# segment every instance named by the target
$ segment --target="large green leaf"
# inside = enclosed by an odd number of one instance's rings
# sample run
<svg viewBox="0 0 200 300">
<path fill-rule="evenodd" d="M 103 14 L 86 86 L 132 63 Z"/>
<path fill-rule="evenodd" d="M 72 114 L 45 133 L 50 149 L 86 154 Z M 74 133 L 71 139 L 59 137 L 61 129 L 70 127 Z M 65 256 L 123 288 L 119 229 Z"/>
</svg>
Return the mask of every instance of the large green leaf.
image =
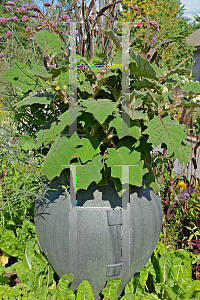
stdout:
<svg viewBox="0 0 200 300">
<path fill-rule="evenodd" d="M 130 67 L 130 72 L 141 77 L 148 78 L 158 81 L 160 81 L 159 80 L 156 75 L 156 71 L 155 70 L 148 60 L 141 57 L 139 53 L 134 53 L 131 48 L 130 51 L 130 55 L 133 60 L 131 60 Z"/>
<path fill-rule="evenodd" d="M 6 230 L 5 228 L 1 227 L 0 234 L 0 240 L 1 250 L 7 253 L 8 255 L 16 257 L 22 257 L 24 253 L 24 245 L 18 241 L 18 240 L 15 235 L 14 231 L 10 230 Z"/>
<path fill-rule="evenodd" d="M 75 109 L 68 110 L 64 113 L 57 118 L 59 119 L 52 119 L 47 123 L 41 127 L 39 131 L 36 133 L 37 139 L 35 147 L 37 150 L 42 144 L 47 145 L 51 142 L 55 140 L 58 135 L 64 130 L 66 126 L 71 125 L 79 115 L 81 115 L 80 109 L 78 107 L 77 110 Z M 70 116 L 70 121 L 69 118 L 69 114 Z"/>
<path fill-rule="evenodd" d="M 121 281 L 122 280 L 118 278 L 114 278 L 112 279 L 108 279 L 107 284 L 106 282 L 106 287 L 103 289 L 101 293 L 105 296 L 104 297 L 103 299 L 107 300 L 112 299 L 118 299 L 118 292 Z"/>
<path fill-rule="evenodd" d="M 182 90 L 186 93 L 200 95 L 200 91 L 199 82 L 184 82 L 186 83 L 182 86 Z"/>
<path fill-rule="evenodd" d="M 42 168 L 42 171 L 47 177 L 50 180 L 54 179 L 57 176 L 59 176 L 62 170 L 67 168 L 70 164 L 70 162 L 73 158 L 78 157 L 78 153 L 76 147 L 79 142 L 80 142 L 77 133 L 75 133 L 71 136 L 65 136 L 65 135 L 57 137 L 50 150 L 45 158 L 44 164 Z"/>
<path fill-rule="evenodd" d="M 44 66 L 34 66 L 32 70 L 28 71 L 32 74 L 39 77 L 40 78 L 41 78 L 46 81 L 47 80 L 51 78 L 52 76 L 53 75 L 49 74 Z"/>
<path fill-rule="evenodd" d="M 10 68 L 2 77 L 3 78 L 10 82 L 15 86 L 20 87 L 22 88 L 23 92 L 26 92 L 31 89 L 34 90 L 38 90 L 42 87 L 37 84 L 40 82 L 40 79 L 37 79 L 34 74 L 30 73 L 30 72 L 33 67 L 33 65 L 31 61 L 30 60 L 25 63 L 23 63 L 15 62 L 14 67 Z"/>
<path fill-rule="evenodd" d="M 169 116 L 164 117 L 166 118 L 161 119 L 161 117 L 155 116 L 152 120 L 147 123 L 148 127 L 148 128 L 143 131 L 143 134 L 148 134 L 149 136 L 148 142 L 153 144 L 154 147 L 156 147 L 163 143 L 165 143 L 167 146 L 169 154 L 172 155 L 174 151 L 176 151 L 178 147 L 180 147 L 183 140 L 187 138 L 187 135 L 185 134 L 183 128 L 184 130 L 185 125 L 179 124 L 178 125 L 178 121 L 172 120 L 171 120 Z"/>
<path fill-rule="evenodd" d="M 122 165 L 126 165 L 129 166 L 130 164 L 129 171 L 129 183 L 133 185 L 140 186 L 142 185 L 142 180 L 143 176 L 147 171 L 147 169 L 144 170 L 143 167 L 144 162 L 143 161 L 139 161 L 140 159 L 140 153 L 136 151 L 132 151 L 131 154 L 129 149 L 125 147 L 122 147 L 118 149 L 112 148 L 107 148 L 107 149 L 109 156 L 106 160 L 107 167 L 111 167 L 111 173 L 112 177 L 119 178 L 122 184 Z"/>
<path fill-rule="evenodd" d="M 100 172 L 104 166 L 104 165 L 101 161 L 103 158 L 103 156 L 99 154 L 98 154 L 94 156 L 91 161 L 90 161 L 84 165 L 80 164 L 80 167 L 77 167 L 77 189 L 87 189 L 91 182 L 94 181 L 98 182 L 101 180 L 102 176 Z M 74 163 L 70 164 L 73 165 Z"/>
<path fill-rule="evenodd" d="M 100 143 L 96 137 L 92 136 L 88 136 L 86 137 L 82 137 L 80 141 L 80 143 L 81 147 L 76 149 L 82 162 L 83 163 L 87 162 L 87 161 L 92 159 L 93 156 L 99 153 L 100 153 L 100 148 L 98 147 Z"/>
<path fill-rule="evenodd" d="M 42 92 L 44 93 L 37 93 L 36 95 L 30 96 L 29 96 L 25 98 L 21 101 L 15 104 L 14 103 L 14 107 L 18 108 L 27 105 L 25 106 L 29 106 L 36 103 L 40 104 L 49 105 L 51 102 L 53 98 L 53 95 L 46 92 Z"/>
<path fill-rule="evenodd" d="M 134 121 L 130 119 L 130 135 L 137 139 L 141 136 L 141 128 L 138 121 Z M 119 116 L 115 118 L 109 123 L 109 128 L 114 127 L 116 130 L 120 138 L 120 136 L 122 133 L 122 118 Z"/>
<path fill-rule="evenodd" d="M 61 42 L 58 39 L 59 35 L 52 34 L 45 30 L 43 30 L 35 33 L 37 34 L 33 37 L 36 42 L 38 42 L 38 43 L 42 49 L 44 51 L 48 53 L 53 54 L 57 52 L 62 52 L 61 47 L 61 46 L 65 44 Z"/>
<path fill-rule="evenodd" d="M 72 290 L 69 289 L 69 285 L 74 279 L 74 275 L 70 273 L 70 275 L 66 275 L 66 274 L 61 277 L 63 278 L 60 278 L 57 285 L 56 298 L 58 300 L 63 300 L 68 299 L 75 300 L 75 295 Z"/>
<path fill-rule="evenodd" d="M 88 100 L 82 100 L 81 103 L 83 106 L 87 108 L 87 112 L 88 112 L 92 113 L 97 120 L 102 124 L 106 120 L 109 115 L 112 115 L 112 112 L 118 112 L 118 108 L 117 108 L 115 103 L 110 100 L 106 99 L 100 99 L 96 100 L 90 97 Z"/>
</svg>

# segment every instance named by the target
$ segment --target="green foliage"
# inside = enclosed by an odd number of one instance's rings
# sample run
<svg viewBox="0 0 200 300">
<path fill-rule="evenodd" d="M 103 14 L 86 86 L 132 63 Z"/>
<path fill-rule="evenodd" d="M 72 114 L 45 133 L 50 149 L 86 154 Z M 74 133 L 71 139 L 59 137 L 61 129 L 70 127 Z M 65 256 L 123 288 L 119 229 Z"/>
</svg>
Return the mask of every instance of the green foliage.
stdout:
<svg viewBox="0 0 200 300">
<path fill-rule="evenodd" d="M 142 151 L 142 137 L 149 138 L 146 147 L 158 146 L 159 142 L 165 143 L 171 157 L 178 158 L 180 162 L 187 162 L 191 150 L 182 142 L 186 137 L 185 126 L 179 124 L 168 115 L 162 118 L 159 110 L 162 103 L 166 99 L 162 94 L 162 86 L 172 75 L 182 71 L 180 67 L 167 71 L 152 64 L 138 53 L 130 52 L 130 86 L 135 88 L 130 95 L 131 101 L 129 107 L 121 105 L 119 98 L 108 92 L 110 87 L 121 92 L 121 84 L 120 75 L 123 69 L 120 65 L 109 69 L 104 73 L 93 67 L 93 61 L 89 62 L 78 55 L 78 63 L 83 62 L 85 69 L 77 71 L 78 81 L 82 82 L 85 76 L 84 82 L 88 87 L 83 89 L 83 85 L 77 84 L 77 98 L 78 102 L 74 104 L 70 101 L 65 100 L 70 91 L 67 89 L 69 65 L 60 72 L 54 74 L 54 83 L 49 75 L 52 73 L 39 66 L 35 67 L 30 60 L 25 66 L 15 62 L 15 67 L 10 70 L 2 77 L 17 86 L 21 86 L 26 94 L 21 101 L 17 103 L 14 107 L 22 108 L 27 106 L 31 108 L 32 115 L 29 123 L 36 128 L 29 136 L 25 134 L 21 140 L 21 145 L 24 150 L 34 149 L 38 151 L 42 145 L 49 150 L 46 156 L 42 170 L 49 180 L 59 177 L 61 173 L 67 171 L 70 165 L 77 165 L 78 178 L 77 183 L 78 188 L 86 189 L 93 180 L 98 184 L 105 181 L 108 167 L 111 171 L 110 177 L 114 178 L 119 197 L 123 192 L 119 184 L 122 180 L 122 165 L 129 165 L 131 157 L 132 165 L 129 170 L 129 184 L 141 186 L 143 177 L 147 186 L 152 186 L 156 192 L 158 187 L 149 162 L 148 154 Z M 58 36 L 45 32 L 36 33 L 35 39 L 40 42 L 43 48 L 48 45 L 50 53 L 54 56 L 61 45 L 56 43 Z M 121 139 L 119 117 L 123 106 L 131 121 L 135 122 L 136 126 L 130 127 L 130 134 Z M 76 120 L 77 115 L 77 130 L 85 136 L 81 139 L 76 131 L 71 136 L 67 133 Z M 193 92 L 193 85 L 188 85 L 183 92 L 187 95 Z M 44 105 L 49 107 L 51 114 L 44 114 Z M 151 83 L 151 88 L 145 86 L 141 78 Z M 31 86 L 35 91 L 32 96 L 27 93 Z M 131 143 L 131 150 L 124 141 L 128 138 Z M 110 78 L 115 78 L 116 85 L 111 86 Z M 41 87 L 45 88 L 48 92 L 41 92 Z M 184 108 L 189 102 L 180 105 Z M 61 86 L 65 80 L 66 78 L 66 86 Z M 114 34 L 110 38 L 115 39 Z M 182 97 L 175 101 L 179 102 Z M 121 181 L 116 181 L 117 177 Z"/>
</svg>

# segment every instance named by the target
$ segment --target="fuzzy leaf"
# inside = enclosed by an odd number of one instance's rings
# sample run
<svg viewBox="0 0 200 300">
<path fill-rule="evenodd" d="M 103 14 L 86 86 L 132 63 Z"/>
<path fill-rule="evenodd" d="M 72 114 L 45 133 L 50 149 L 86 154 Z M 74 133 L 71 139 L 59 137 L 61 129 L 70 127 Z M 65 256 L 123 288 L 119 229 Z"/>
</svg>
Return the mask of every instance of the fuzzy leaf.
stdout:
<svg viewBox="0 0 200 300">
<path fill-rule="evenodd" d="M 91 182 L 94 181 L 98 182 L 101 180 L 102 176 L 100 172 L 104 165 L 101 161 L 103 158 L 103 156 L 99 154 L 97 154 L 97 155 L 93 157 L 91 161 L 90 161 L 84 165 L 81 164 L 81 167 L 77 167 L 77 189 L 87 189 Z M 77 163 L 76 163 L 74 164 L 79 164 Z"/>
<path fill-rule="evenodd" d="M 148 134 L 149 136 L 148 142 L 153 144 L 154 147 L 156 147 L 162 143 L 165 143 L 167 146 L 169 154 L 172 155 L 175 150 L 179 147 L 181 146 L 181 142 L 185 139 L 187 138 L 187 136 L 184 132 L 183 130 L 185 126 L 181 124 L 181 125 L 176 121 L 170 119 L 169 115 L 162 119 L 157 116 L 155 116 L 152 120 L 148 122 L 148 128 L 143 131 L 143 134 Z"/>
<path fill-rule="evenodd" d="M 130 64 L 130 72 L 141 77 L 148 78 L 158 81 L 160 80 L 156 77 L 156 72 L 155 70 L 148 60 L 143 58 L 139 53 L 134 53 L 131 48 L 130 55 L 133 60 Z"/>
<path fill-rule="evenodd" d="M 198 95 L 200 95 L 200 93 L 199 82 L 185 82 L 184 86 L 183 84 L 182 86 L 182 90 L 185 92 L 190 94 L 190 93 Z"/>
<path fill-rule="evenodd" d="M 141 129 L 139 123 L 136 121 L 134 121 L 130 119 L 130 135 L 134 137 L 136 139 L 138 139 L 141 135 Z M 116 129 L 117 133 L 119 136 L 119 138 L 122 133 L 122 118 L 119 116 L 118 116 L 109 123 L 109 128 L 114 127 Z"/>
<path fill-rule="evenodd" d="M 88 112 L 92 113 L 97 120 L 102 124 L 106 120 L 109 115 L 112 115 L 112 112 L 118 112 L 118 108 L 117 108 L 115 103 L 110 100 L 104 99 L 100 99 L 96 100 L 92 98 L 87 99 L 89 100 L 82 100 L 81 103 L 83 106 L 87 108 L 87 112 Z"/>
<path fill-rule="evenodd" d="M 70 166 L 70 162 L 73 158 L 78 157 L 78 155 L 76 147 L 79 141 L 79 138 L 76 132 L 71 136 L 58 136 L 53 144 L 46 157 L 45 158 L 44 164 L 42 168 L 42 172 L 46 175 L 49 180 L 51 180 L 56 177 L 60 175 L 61 171 L 67 167 L 66 165 Z"/>
<path fill-rule="evenodd" d="M 43 93 L 37 93 L 37 94 L 33 96 L 29 96 L 25 98 L 21 101 L 15 104 L 14 103 L 14 107 L 18 108 L 27 105 L 25 106 L 29 106 L 36 103 L 40 104 L 49 105 L 51 102 L 53 98 L 52 95 L 45 92 Z"/>
<path fill-rule="evenodd" d="M 15 62 L 14 67 L 11 68 L 2 76 L 1 77 L 12 83 L 14 86 L 21 87 L 24 93 L 31 89 L 34 90 L 39 90 L 40 88 L 40 86 L 38 86 L 39 79 L 37 79 L 34 75 L 29 72 L 33 67 L 33 65 L 31 61 L 30 60 L 25 63 L 23 63 Z"/>
<path fill-rule="evenodd" d="M 83 163 L 87 162 L 87 161 L 92 159 L 92 157 L 98 153 L 100 153 L 100 151 L 99 147 L 98 147 L 100 143 L 97 138 L 93 136 L 88 136 L 90 137 L 82 137 L 81 141 L 80 139 L 80 144 L 77 145 L 81 145 L 81 147 L 76 149 L 82 162 Z"/>
<path fill-rule="evenodd" d="M 112 148 L 107 148 L 107 149 L 109 156 L 106 160 L 107 167 L 111 167 L 111 176 L 117 178 L 119 178 L 122 183 L 122 169 L 121 165 L 130 165 L 129 170 L 129 183 L 133 185 L 140 186 L 142 185 L 142 180 L 144 173 L 143 166 L 144 162 L 143 161 L 139 161 L 140 159 L 140 153 L 136 151 L 132 151 L 131 154 L 129 149 L 125 147 L 122 147 L 118 149 Z"/>
<path fill-rule="evenodd" d="M 40 78 L 44 79 L 42 80 L 47 80 L 51 78 L 52 76 L 53 75 L 49 74 L 44 66 L 34 66 L 32 70 L 28 71 L 32 74 L 39 77 Z"/>
<path fill-rule="evenodd" d="M 45 30 L 43 30 L 35 33 L 37 34 L 33 37 L 36 42 L 38 42 L 38 43 L 42 49 L 44 51 L 48 53 L 53 54 L 57 52 L 60 53 L 62 52 L 61 47 L 61 46 L 65 44 L 61 42 L 58 39 L 59 35 L 52 34 Z"/>
</svg>

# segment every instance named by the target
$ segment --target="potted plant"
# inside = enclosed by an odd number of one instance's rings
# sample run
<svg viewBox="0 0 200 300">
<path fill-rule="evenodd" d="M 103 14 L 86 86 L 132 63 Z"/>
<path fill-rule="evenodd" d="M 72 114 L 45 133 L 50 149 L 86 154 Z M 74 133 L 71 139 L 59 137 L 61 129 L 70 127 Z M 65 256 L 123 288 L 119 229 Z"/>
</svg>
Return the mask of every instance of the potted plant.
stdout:
<svg viewBox="0 0 200 300">
<path fill-rule="evenodd" d="M 59 277 L 72 272 L 74 279 L 70 288 L 75 291 L 82 280 L 89 280 L 96 300 L 101 298 L 100 294 L 108 279 L 113 278 L 120 279 L 119 296 L 127 284 L 140 269 L 144 267 L 152 254 L 159 238 L 163 219 L 161 201 L 158 194 L 159 186 L 152 170 L 151 150 L 162 142 L 167 148 L 171 157 L 178 158 L 180 162 L 188 161 L 191 147 L 184 142 L 186 135 L 184 131 L 185 127 L 172 118 L 164 108 L 166 100 L 162 92 L 163 85 L 174 73 L 191 71 L 183 68 L 166 71 L 158 67 L 152 59 L 155 49 L 150 49 L 153 41 L 149 41 L 152 25 L 154 30 L 153 39 L 158 28 L 158 24 L 151 25 L 149 16 L 147 28 L 141 53 L 130 52 L 130 62 L 128 58 L 128 35 L 123 34 L 127 31 L 127 25 L 122 26 L 122 36 L 118 35 L 110 29 L 104 31 L 116 45 L 118 52 L 113 58 L 113 65 L 108 68 L 103 68 L 105 53 L 95 50 L 95 55 L 88 60 L 77 54 L 77 64 L 83 66 L 74 70 L 75 36 L 71 26 L 71 61 L 66 55 L 66 66 L 53 66 L 53 61 L 63 46 L 60 36 L 46 31 L 37 32 L 33 38 L 44 52 L 48 53 L 47 67 L 36 65 L 30 60 L 25 64 L 17 63 L 2 77 L 15 85 L 23 88 L 23 98 L 15 105 L 18 110 L 23 109 L 22 116 L 26 115 L 29 125 L 29 133 L 21 137 L 21 146 L 25 150 L 41 151 L 45 157 L 42 170 L 49 180 L 49 189 L 42 198 L 38 197 L 35 208 L 35 224 L 40 248 Z M 130 79 L 128 71 L 127 60 L 130 64 Z M 74 74 L 77 74 L 77 88 L 75 84 Z M 101 65 L 100 71 L 94 64 Z M 29 112 L 23 108 L 30 108 Z M 69 65 L 71 74 L 69 78 Z"/>
</svg>

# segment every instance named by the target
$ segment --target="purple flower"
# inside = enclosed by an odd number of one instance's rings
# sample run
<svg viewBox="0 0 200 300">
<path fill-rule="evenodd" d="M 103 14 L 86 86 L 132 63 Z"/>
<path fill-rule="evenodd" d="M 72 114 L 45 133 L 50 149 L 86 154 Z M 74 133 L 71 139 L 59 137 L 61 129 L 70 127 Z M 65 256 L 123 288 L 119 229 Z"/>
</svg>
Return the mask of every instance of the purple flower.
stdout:
<svg viewBox="0 0 200 300">
<path fill-rule="evenodd" d="M 35 14 L 33 14 L 32 17 L 36 17 L 37 19 L 38 15 L 37 13 Z"/>
<path fill-rule="evenodd" d="M 53 68 L 56 67 L 56 64 L 53 65 L 49 64 L 48 66 Z"/>
<path fill-rule="evenodd" d="M 141 12 L 137 11 L 137 15 L 141 15 Z"/>
<path fill-rule="evenodd" d="M 1 37 L 0 35 L 0 39 L 3 39 L 2 35 Z"/>
<path fill-rule="evenodd" d="M 157 41 L 155 37 L 153 38 L 152 38 L 151 42 L 154 43 L 158 42 Z"/>
<path fill-rule="evenodd" d="M 8 10 L 12 10 L 12 8 L 10 6 L 6 6 L 7 11 Z"/>
<path fill-rule="evenodd" d="M 11 31 L 7 31 L 6 36 L 4 37 L 9 38 L 12 34 L 12 32 Z"/>
<path fill-rule="evenodd" d="M 11 144 L 13 145 L 16 141 L 15 140 L 11 140 Z"/>
<path fill-rule="evenodd" d="M 48 2 L 46 2 L 45 1 L 44 6 L 50 6 L 52 5 Z"/>
<path fill-rule="evenodd" d="M 1 93 L 4 93 L 4 90 L 1 90 Z"/>
<path fill-rule="evenodd" d="M 135 9 L 133 7 L 133 5 L 132 5 L 127 6 L 131 9 Z"/>
<path fill-rule="evenodd" d="M 22 18 L 22 22 L 24 22 L 24 23 L 28 21 L 29 19 L 29 17 L 24 15 Z"/>
<path fill-rule="evenodd" d="M 16 10 L 19 14 L 20 12 L 20 8 L 17 7 Z"/>
<path fill-rule="evenodd" d="M 62 20 L 66 20 L 70 18 L 69 15 L 63 15 L 62 18 Z"/>
<path fill-rule="evenodd" d="M 0 53 L 0 58 L 1 58 L 5 55 L 3 53 Z"/>
<path fill-rule="evenodd" d="M 189 197 L 190 195 L 188 193 L 184 193 L 185 196 Z"/>
<path fill-rule="evenodd" d="M 32 38 L 28 38 L 27 41 L 33 41 L 33 39 Z"/>
<path fill-rule="evenodd" d="M 11 56 L 11 53 L 8 53 L 8 56 Z"/>
<path fill-rule="evenodd" d="M 27 11 L 27 9 L 24 5 L 24 8 L 23 6 L 19 12 L 20 14 L 28 12 Z"/>
<path fill-rule="evenodd" d="M 159 27 L 157 22 L 155 21 L 151 21 L 150 24 L 151 24 L 155 27 L 157 31 L 159 31 Z"/>
<path fill-rule="evenodd" d="M 25 32 L 27 33 L 31 31 L 31 27 L 29 26 L 25 28 Z"/>
<path fill-rule="evenodd" d="M 38 7 L 36 4 L 32 4 L 31 6 L 30 4 L 29 10 L 31 10 L 35 8 L 39 8 Z"/>
<path fill-rule="evenodd" d="M 158 156 L 158 152 L 155 152 L 155 155 Z"/>
<path fill-rule="evenodd" d="M 16 6 L 16 4 L 14 2 L 10 1 L 8 1 L 7 4 L 10 5 Z"/>
<path fill-rule="evenodd" d="M 139 11 L 140 10 L 139 7 L 135 6 L 131 9 L 138 10 Z"/>
<path fill-rule="evenodd" d="M 120 32 L 120 29 L 117 29 L 118 32 Z"/>
<path fill-rule="evenodd" d="M 142 18 L 142 21 L 147 22 L 147 19 L 146 18 Z"/>
<path fill-rule="evenodd" d="M 6 20 L 13 21 L 19 21 L 19 20 L 15 15 L 14 17 L 10 17 Z"/>
</svg>

